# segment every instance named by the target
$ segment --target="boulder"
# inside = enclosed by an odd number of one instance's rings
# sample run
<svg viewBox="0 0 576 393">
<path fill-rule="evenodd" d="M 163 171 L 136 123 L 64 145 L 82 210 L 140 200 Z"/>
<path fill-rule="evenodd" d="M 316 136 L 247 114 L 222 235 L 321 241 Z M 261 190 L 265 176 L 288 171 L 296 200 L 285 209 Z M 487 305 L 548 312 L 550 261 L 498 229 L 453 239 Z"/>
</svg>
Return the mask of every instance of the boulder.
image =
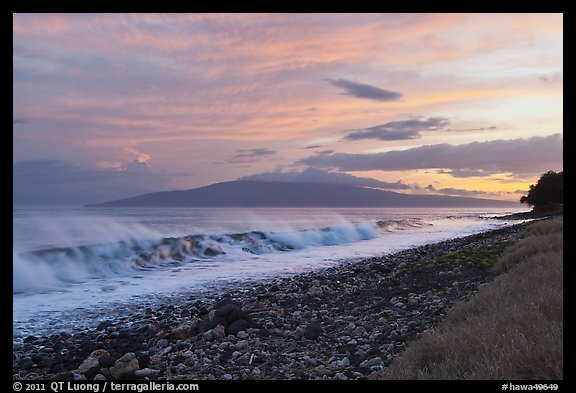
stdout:
<svg viewBox="0 0 576 393">
<path fill-rule="evenodd" d="M 254 324 L 250 316 L 237 304 L 230 299 L 226 298 L 219 301 L 214 304 L 214 309 L 198 322 L 198 332 L 201 334 L 205 334 L 211 330 L 215 330 L 218 325 L 220 325 L 224 327 L 225 334 L 230 334 L 234 335 L 241 331 L 245 330 L 250 326 Z M 208 334 L 204 337 L 210 339 L 212 335 Z M 185 334 L 185 330 L 183 328 L 181 334 Z"/>
<path fill-rule="evenodd" d="M 134 372 L 140 368 L 138 360 L 133 352 L 127 353 L 115 362 L 114 366 L 110 368 L 110 373 L 114 379 L 128 378 L 133 376 Z"/>
<path fill-rule="evenodd" d="M 227 330 L 228 334 L 236 335 L 240 332 L 246 330 L 249 325 L 248 321 L 244 319 L 238 319 L 228 326 Z"/>
<path fill-rule="evenodd" d="M 221 339 L 225 337 L 226 337 L 226 333 L 225 328 L 223 325 L 217 325 L 213 330 L 214 338 L 217 339 Z"/>
<path fill-rule="evenodd" d="M 82 363 L 75 371 L 82 374 L 86 373 L 90 369 L 96 368 L 99 370 L 101 366 L 99 362 L 99 359 L 105 356 L 111 356 L 105 349 L 99 349 L 92 352 Z"/>
<path fill-rule="evenodd" d="M 194 337 L 198 331 L 198 321 L 194 321 L 190 322 L 186 322 L 179 325 L 173 329 L 172 333 L 176 339 L 184 339 Z"/>
</svg>

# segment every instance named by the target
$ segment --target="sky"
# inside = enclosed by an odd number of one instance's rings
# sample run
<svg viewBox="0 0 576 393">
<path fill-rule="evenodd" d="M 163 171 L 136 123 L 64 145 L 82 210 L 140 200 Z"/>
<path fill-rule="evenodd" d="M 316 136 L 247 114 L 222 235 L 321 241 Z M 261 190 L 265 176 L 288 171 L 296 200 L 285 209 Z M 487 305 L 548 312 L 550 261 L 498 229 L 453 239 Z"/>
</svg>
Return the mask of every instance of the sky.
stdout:
<svg viewBox="0 0 576 393">
<path fill-rule="evenodd" d="M 156 191 L 193 188 L 236 179 L 271 181 L 310 181 L 373 187 L 402 193 L 435 194 L 516 200 L 546 171 L 563 169 L 563 14 L 13 14 L 13 205 L 78 205 L 108 201 Z"/>
</svg>

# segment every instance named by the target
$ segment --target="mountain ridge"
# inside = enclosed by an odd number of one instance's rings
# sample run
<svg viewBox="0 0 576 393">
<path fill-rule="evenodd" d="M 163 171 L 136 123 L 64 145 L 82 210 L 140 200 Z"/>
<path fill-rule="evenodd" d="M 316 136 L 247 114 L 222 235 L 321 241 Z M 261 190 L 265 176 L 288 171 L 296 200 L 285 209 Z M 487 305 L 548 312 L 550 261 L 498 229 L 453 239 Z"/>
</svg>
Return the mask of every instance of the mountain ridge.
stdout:
<svg viewBox="0 0 576 393">
<path fill-rule="evenodd" d="M 425 195 L 405 194 L 389 191 L 362 187 L 333 184 L 272 182 L 241 180 L 223 182 L 188 190 L 161 191 L 113 201 L 84 205 L 88 208 L 117 207 L 511 207 L 519 204 L 513 202 L 487 199 L 437 195 Z"/>
</svg>

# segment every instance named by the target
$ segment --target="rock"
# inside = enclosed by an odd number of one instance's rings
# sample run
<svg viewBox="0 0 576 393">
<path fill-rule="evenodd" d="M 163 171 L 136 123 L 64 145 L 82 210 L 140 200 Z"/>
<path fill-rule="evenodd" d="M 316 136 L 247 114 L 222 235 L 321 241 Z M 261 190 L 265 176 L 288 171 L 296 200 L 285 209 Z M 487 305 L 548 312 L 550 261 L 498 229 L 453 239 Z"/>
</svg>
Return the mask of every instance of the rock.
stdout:
<svg viewBox="0 0 576 393">
<path fill-rule="evenodd" d="M 350 366 L 350 361 L 348 357 L 344 357 L 343 359 L 338 362 L 338 366 L 342 367 L 346 367 Z"/>
<path fill-rule="evenodd" d="M 53 380 L 72 380 L 74 379 L 74 375 L 72 372 L 68 371 L 66 372 L 62 372 L 57 374 L 52 377 Z"/>
<path fill-rule="evenodd" d="M 214 328 L 218 325 L 224 326 L 227 334 L 235 335 L 240 331 L 244 330 L 251 324 L 252 320 L 248 314 L 238 305 L 233 302 L 229 299 L 223 299 L 222 301 L 216 302 L 212 311 L 199 322 L 198 329 L 200 333 L 204 333 L 209 330 Z"/>
<path fill-rule="evenodd" d="M 140 353 L 142 354 L 137 355 L 137 358 L 139 363 L 139 367 L 143 368 L 147 368 L 150 363 L 151 359 L 149 355 L 144 353 Z"/>
<path fill-rule="evenodd" d="M 226 327 L 229 324 L 224 316 L 216 316 L 216 310 L 212 310 L 209 314 L 204 317 L 199 321 L 198 328 L 199 333 L 204 333 L 220 324 Z"/>
<path fill-rule="evenodd" d="M 234 335 L 241 331 L 246 330 L 252 322 L 252 320 L 248 314 L 238 305 L 234 303 L 231 299 L 224 299 L 214 304 L 214 309 L 198 323 L 198 330 L 200 333 L 204 333 L 220 325 L 224 326 L 226 333 Z"/>
<path fill-rule="evenodd" d="M 96 375 L 100 373 L 100 367 L 98 366 L 94 367 L 93 367 L 84 372 L 83 375 L 89 380 L 93 379 Z"/>
<path fill-rule="evenodd" d="M 337 374 L 336 372 L 335 379 L 340 380 L 348 380 L 348 377 L 342 373 L 340 372 L 338 372 Z"/>
<path fill-rule="evenodd" d="M 362 326 L 357 326 L 352 332 L 353 335 L 359 337 L 359 336 L 363 336 L 367 333 L 366 329 Z"/>
<path fill-rule="evenodd" d="M 274 321 L 267 321 L 264 325 L 265 328 L 269 330 L 274 329 L 275 327 L 274 323 L 272 322 Z"/>
<path fill-rule="evenodd" d="M 168 346 L 169 345 L 169 341 L 168 340 L 163 338 L 157 341 L 155 347 L 160 348 L 164 348 Z"/>
<path fill-rule="evenodd" d="M 227 303 L 216 309 L 214 316 L 217 317 L 225 317 L 232 312 L 240 307 L 232 303 Z"/>
<path fill-rule="evenodd" d="M 221 350 L 225 350 L 229 348 L 232 344 L 230 342 L 226 341 L 223 342 L 217 347 Z"/>
<path fill-rule="evenodd" d="M 99 357 L 99 359 L 98 360 L 101 368 L 109 368 L 113 366 L 116 360 L 114 357 L 107 355 L 106 355 Z"/>
<path fill-rule="evenodd" d="M 172 347 L 170 346 L 168 346 L 158 353 L 159 356 L 161 357 L 166 355 L 172 351 Z"/>
<path fill-rule="evenodd" d="M 250 360 L 253 356 L 253 354 L 247 353 L 245 353 L 236 359 L 236 363 L 239 364 L 249 364 Z"/>
<path fill-rule="evenodd" d="M 227 374 L 227 373 L 223 375 L 223 379 L 226 380 L 232 380 L 232 378 L 233 378 L 231 374 Z"/>
<path fill-rule="evenodd" d="M 222 339 L 227 336 L 226 335 L 225 327 L 222 325 L 217 325 L 213 330 L 213 334 L 215 339 Z"/>
<path fill-rule="evenodd" d="M 248 314 L 239 307 L 235 309 L 226 316 L 227 322 L 230 324 L 236 321 L 241 319 L 245 320 L 249 320 L 249 318 Z"/>
<path fill-rule="evenodd" d="M 298 326 L 295 331 L 293 337 L 298 340 L 302 338 L 304 335 L 304 331 L 305 331 L 304 327 L 300 326 Z"/>
<path fill-rule="evenodd" d="M 87 380 L 87 378 L 82 374 L 76 372 L 72 372 L 73 376 L 73 380 L 77 380 L 75 381 L 82 380 Z"/>
<path fill-rule="evenodd" d="M 237 335 L 238 333 L 246 330 L 249 324 L 246 320 L 242 319 L 238 319 L 229 325 L 227 329 L 228 334 L 230 334 Z"/>
<path fill-rule="evenodd" d="M 96 367 L 98 371 L 101 366 L 99 362 L 99 359 L 104 356 L 110 356 L 109 352 L 103 349 L 99 349 L 92 352 L 82 363 L 75 371 L 82 374 L 86 373 L 89 370 Z"/>
<path fill-rule="evenodd" d="M 134 371 L 134 376 L 137 378 L 141 378 L 150 377 L 155 375 L 159 372 L 156 370 L 155 370 L 148 368 L 144 368 L 139 370 Z"/>
<path fill-rule="evenodd" d="M 317 286 L 314 286 L 310 288 L 307 293 L 310 296 L 321 296 L 323 295 L 323 291 L 321 287 Z"/>
<path fill-rule="evenodd" d="M 198 321 L 194 321 L 192 322 L 186 322 L 174 328 L 172 332 L 175 338 L 180 339 L 188 339 L 186 338 L 194 337 L 198 331 Z"/>
<path fill-rule="evenodd" d="M 178 341 L 176 344 L 176 350 L 178 350 L 185 351 L 190 349 L 192 345 L 189 341 Z"/>
<path fill-rule="evenodd" d="M 138 360 L 133 352 L 127 353 L 115 362 L 114 366 L 110 368 L 110 372 L 113 378 L 118 380 L 124 377 L 131 377 L 135 371 L 139 369 L 139 364 Z"/>
<path fill-rule="evenodd" d="M 30 369 L 33 365 L 33 361 L 32 363 L 31 357 L 27 356 L 19 360 L 18 365 L 19 363 L 19 368 L 24 369 Z"/>
<path fill-rule="evenodd" d="M 210 329 L 202 334 L 202 338 L 207 341 L 211 341 L 214 340 L 214 333 L 213 329 Z"/>
<path fill-rule="evenodd" d="M 235 349 L 238 350 L 242 350 L 248 348 L 249 345 L 247 340 L 242 340 L 240 341 L 234 345 Z"/>
<path fill-rule="evenodd" d="M 245 339 L 249 337 L 249 334 L 244 331 L 240 331 L 236 333 L 236 336 L 240 339 Z"/>
<path fill-rule="evenodd" d="M 382 363 L 382 359 L 379 357 L 374 357 L 374 358 L 366 360 L 361 363 L 360 362 L 360 367 L 364 367 L 367 368 L 379 365 L 383 364 Z"/>
<path fill-rule="evenodd" d="M 93 380 L 98 381 L 106 381 L 106 377 L 105 376 L 101 374 L 98 374 L 94 376 Z"/>
<path fill-rule="evenodd" d="M 320 325 L 314 322 L 307 325 L 304 330 L 303 336 L 307 339 L 312 340 L 316 340 L 319 338 L 321 331 Z"/>
</svg>

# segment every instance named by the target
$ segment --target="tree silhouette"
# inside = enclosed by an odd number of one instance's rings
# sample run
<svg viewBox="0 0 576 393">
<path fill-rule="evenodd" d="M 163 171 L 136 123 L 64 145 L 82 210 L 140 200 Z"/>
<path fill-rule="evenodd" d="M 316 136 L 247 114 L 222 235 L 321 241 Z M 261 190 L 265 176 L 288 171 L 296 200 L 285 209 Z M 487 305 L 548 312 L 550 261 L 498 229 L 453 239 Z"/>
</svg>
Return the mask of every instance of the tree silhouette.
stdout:
<svg viewBox="0 0 576 393">
<path fill-rule="evenodd" d="M 521 197 L 519 201 L 533 207 L 533 211 L 544 211 L 557 209 L 563 206 L 563 171 L 557 173 L 553 171 L 548 171 L 541 176 L 537 183 L 530 185 L 528 194 Z"/>
</svg>

